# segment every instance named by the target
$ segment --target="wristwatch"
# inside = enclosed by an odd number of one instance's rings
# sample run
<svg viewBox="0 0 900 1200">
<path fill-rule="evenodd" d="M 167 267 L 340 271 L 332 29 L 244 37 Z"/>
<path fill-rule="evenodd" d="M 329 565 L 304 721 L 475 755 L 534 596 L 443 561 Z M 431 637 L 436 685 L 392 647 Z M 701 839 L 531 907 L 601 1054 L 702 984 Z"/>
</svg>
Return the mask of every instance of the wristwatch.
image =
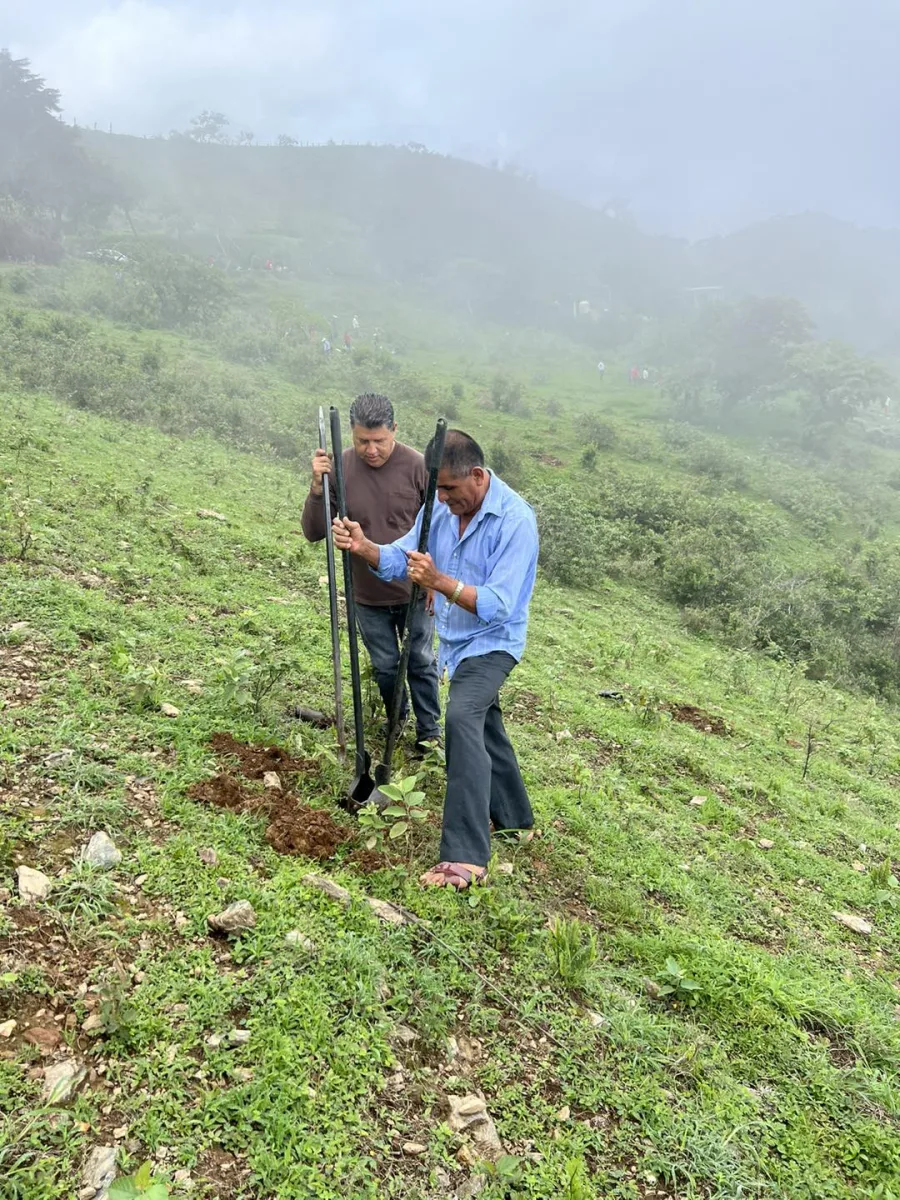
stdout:
<svg viewBox="0 0 900 1200">
<path fill-rule="evenodd" d="M 456 587 L 453 592 L 448 598 L 448 604 L 456 604 L 465 586 L 461 580 L 458 580 Z"/>
</svg>

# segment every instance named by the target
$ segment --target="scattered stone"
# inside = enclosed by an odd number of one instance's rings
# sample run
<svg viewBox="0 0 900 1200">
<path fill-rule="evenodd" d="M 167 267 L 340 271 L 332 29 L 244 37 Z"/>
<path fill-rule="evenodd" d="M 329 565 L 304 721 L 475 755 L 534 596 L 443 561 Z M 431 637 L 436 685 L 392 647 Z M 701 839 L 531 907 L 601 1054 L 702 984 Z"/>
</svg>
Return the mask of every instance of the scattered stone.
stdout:
<svg viewBox="0 0 900 1200">
<path fill-rule="evenodd" d="M 345 907 L 349 907 L 352 899 L 349 891 L 326 877 L 311 873 L 304 876 L 301 882 L 306 886 L 322 892 Z"/>
<path fill-rule="evenodd" d="M 225 1033 L 217 1033 L 211 1035 L 206 1039 L 206 1043 L 210 1048 L 215 1049 L 219 1048 L 225 1040 Z"/>
<path fill-rule="evenodd" d="M 70 1058 L 47 1068 L 44 1072 L 44 1084 L 42 1098 L 47 1102 L 53 1104 L 61 1104 L 70 1098 L 79 1088 L 87 1076 L 87 1069 L 78 1059 Z"/>
<path fill-rule="evenodd" d="M 299 930 L 291 930 L 285 936 L 284 942 L 286 946 L 302 949 L 310 954 L 315 954 L 318 949 L 314 941 Z"/>
<path fill-rule="evenodd" d="M 494 1123 L 487 1110 L 485 1100 L 473 1093 L 463 1097 L 448 1096 L 449 1111 L 448 1124 L 452 1132 L 459 1133 L 464 1132 L 470 1135 L 479 1156 L 494 1162 L 503 1155 L 503 1147 L 496 1130 Z"/>
<path fill-rule="evenodd" d="M 207 917 L 208 926 L 212 931 L 227 934 L 234 934 L 254 928 L 257 920 L 256 913 L 248 901 L 240 900 L 230 905 L 219 914 L 212 914 Z"/>
<path fill-rule="evenodd" d="M 465 1073 L 474 1066 L 480 1055 L 480 1048 L 478 1043 L 463 1034 L 448 1037 L 447 1050 L 448 1061 L 452 1063 L 461 1071 Z"/>
<path fill-rule="evenodd" d="M 211 848 L 201 848 L 198 852 L 198 857 L 203 864 L 211 867 L 218 865 L 218 856 L 216 851 Z"/>
<path fill-rule="evenodd" d="M 82 861 L 91 866 L 105 870 L 115 867 L 122 861 L 122 854 L 108 835 L 101 831 L 94 834 L 82 853 Z"/>
<path fill-rule="evenodd" d="M 646 977 L 642 979 L 642 984 L 645 994 L 650 998 L 655 1000 L 660 998 L 661 994 L 660 985 L 650 978 Z"/>
<path fill-rule="evenodd" d="M 99 1013 L 94 1012 L 88 1016 L 81 1026 L 82 1032 L 90 1036 L 97 1036 L 103 1029 L 104 1025 L 104 1021 L 102 1017 Z"/>
<path fill-rule="evenodd" d="M 859 916 L 852 914 L 840 912 L 833 912 L 832 915 L 836 921 L 852 931 L 867 936 L 871 935 L 873 928 L 870 922 Z"/>
<path fill-rule="evenodd" d="M 203 681 L 201 680 L 188 679 L 181 681 L 181 685 L 192 695 L 203 695 L 204 691 Z"/>
<path fill-rule="evenodd" d="M 227 1040 L 231 1046 L 238 1047 L 247 1044 L 251 1038 L 251 1030 L 234 1028 L 227 1034 Z"/>
<path fill-rule="evenodd" d="M 478 1156 L 473 1147 L 468 1143 L 464 1142 L 459 1148 L 456 1154 L 457 1162 L 464 1166 L 475 1166 L 479 1160 Z"/>
<path fill-rule="evenodd" d="M 512 862 L 504 861 L 497 864 L 497 871 L 502 874 L 511 875 L 514 873 L 514 865 Z"/>
<path fill-rule="evenodd" d="M 775 847 L 775 843 L 772 839 L 762 838 L 757 843 L 759 847 L 764 850 L 770 850 Z"/>
<path fill-rule="evenodd" d="M 407 918 L 399 908 L 389 902 L 377 898 L 367 897 L 367 903 L 378 918 L 385 923 L 397 926 L 407 925 Z"/>
<path fill-rule="evenodd" d="M 427 1146 L 421 1143 L 413 1142 L 405 1142 L 402 1147 L 403 1153 L 409 1156 L 419 1156 L 425 1154 L 427 1150 Z"/>
<path fill-rule="evenodd" d="M 254 1073 L 252 1069 L 239 1067 L 233 1069 L 231 1073 L 235 1080 L 241 1083 L 251 1083 L 254 1077 Z"/>
<path fill-rule="evenodd" d="M 17 1026 L 17 1023 L 13 1018 L 0 1024 L 0 1038 L 9 1039 Z"/>
<path fill-rule="evenodd" d="M 600 1013 L 593 1011 L 589 1011 L 586 1015 L 591 1026 L 598 1029 L 606 1023 L 606 1018 Z"/>
<path fill-rule="evenodd" d="M 213 520 L 224 523 L 228 523 L 228 518 L 224 515 L 213 510 L 203 509 L 199 509 L 196 514 L 198 518 Z"/>
<path fill-rule="evenodd" d="M 121 1140 L 127 1137 L 128 1131 L 128 1125 L 124 1125 L 113 1129 L 113 1135 L 117 1140 Z"/>
<path fill-rule="evenodd" d="M 52 888 L 52 880 L 41 871 L 25 866 L 19 866 L 16 870 L 18 890 L 21 898 L 27 902 L 34 902 L 46 899 Z"/>
<path fill-rule="evenodd" d="M 475 1175 L 466 1180 L 461 1184 L 456 1193 L 458 1200 L 468 1200 L 479 1195 L 483 1190 L 487 1183 L 487 1176 L 479 1175 Z"/>
<path fill-rule="evenodd" d="M 569 1106 L 563 1106 L 556 1114 L 556 1120 L 560 1122 L 565 1122 L 569 1120 L 571 1116 L 571 1111 Z"/>
<path fill-rule="evenodd" d="M 169 718 L 177 718 L 180 714 L 180 709 L 168 702 L 162 702 L 159 707 L 161 714 Z"/>
<path fill-rule="evenodd" d="M 44 760 L 44 766 L 50 768 L 54 768 L 64 764 L 74 756 L 74 750 L 66 748 L 48 755 Z"/>
<path fill-rule="evenodd" d="M 48 1053 L 59 1045 L 61 1038 L 59 1030 L 55 1028 L 38 1026 L 27 1029 L 23 1036 L 24 1041 L 39 1048 L 42 1053 Z"/>
<path fill-rule="evenodd" d="M 865 864 L 855 860 L 852 864 L 852 869 L 859 873 L 867 873 L 867 868 Z"/>
<path fill-rule="evenodd" d="M 282 787 L 281 779 L 276 771 L 265 771 L 263 774 L 263 785 L 265 789 L 281 791 Z"/>
<path fill-rule="evenodd" d="M 75 576 L 80 584 L 91 591 L 103 588 L 103 580 L 98 574 L 91 572 L 83 572 Z"/>
<path fill-rule="evenodd" d="M 82 1173 L 82 1186 L 78 1197 L 85 1195 L 86 1199 L 95 1197 L 99 1200 L 106 1197 L 107 1191 L 116 1176 L 116 1148 L 107 1146 L 95 1146 L 91 1151 L 85 1163 Z"/>
<path fill-rule="evenodd" d="M 182 1168 L 175 1171 L 173 1177 L 173 1182 L 184 1185 L 192 1182 L 190 1170 Z"/>
<path fill-rule="evenodd" d="M 418 1035 L 416 1031 L 407 1025 L 400 1023 L 395 1028 L 393 1032 L 392 1039 L 406 1046 L 412 1046 L 418 1039 Z"/>
<path fill-rule="evenodd" d="M 691 806 L 699 807 L 704 805 L 707 801 L 707 797 L 698 795 L 693 797 L 690 801 Z"/>
</svg>

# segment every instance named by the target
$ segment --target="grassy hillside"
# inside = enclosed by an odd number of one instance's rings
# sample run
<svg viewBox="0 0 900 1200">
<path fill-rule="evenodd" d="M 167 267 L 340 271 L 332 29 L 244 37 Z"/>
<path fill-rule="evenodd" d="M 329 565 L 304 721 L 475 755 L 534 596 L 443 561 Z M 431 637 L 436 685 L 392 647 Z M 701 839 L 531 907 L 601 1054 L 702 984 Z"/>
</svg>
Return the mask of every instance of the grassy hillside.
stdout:
<svg viewBox="0 0 900 1200">
<path fill-rule="evenodd" d="M 60 267 L 0 272 L 0 698 L 0 1033 L 0 1177 L 15 1200 L 71 1196 L 91 1147 L 114 1146 L 123 1173 L 148 1160 L 171 1194 L 289 1200 L 323 1197 L 507 1197 L 880 1197 L 900 1195 L 897 999 L 897 708 L 896 646 L 897 453 L 848 436 L 826 464 L 751 436 L 736 441 L 674 422 L 657 389 L 626 385 L 626 362 L 613 361 L 601 386 L 593 357 L 560 336 L 479 323 L 478 333 L 412 305 L 408 291 L 256 271 L 215 274 L 162 240 L 140 241 L 125 268 L 71 258 Z M 372 386 L 395 397 L 404 436 L 421 446 L 442 411 L 484 441 L 492 463 L 536 504 L 544 542 L 528 654 L 507 688 L 505 706 L 543 833 L 531 846 L 497 842 L 492 886 L 468 898 L 420 892 L 414 880 L 436 853 L 442 769 L 403 757 L 400 777 L 418 776 L 429 820 L 373 852 L 337 803 L 348 781 L 329 734 L 287 718 L 291 704 L 330 708 L 324 555 L 297 534 L 317 407 Z M 450 1101 L 480 1093 L 505 1154 L 446 1124 Z M 44 1068 L 73 1057 L 89 1071 L 74 1099 L 47 1107 Z M 358 308 L 363 325 L 353 354 L 322 355 L 318 339 L 336 311 L 343 326 Z M 233 937 L 211 936 L 206 917 L 241 899 L 253 905 L 256 926 Z M 124 854 L 109 873 L 78 863 L 84 844 L 102 829 Z M 21 901 L 13 870 L 25 863 L 53 879 L 46 901 Z M 418 919 L 394 927 L 375 914 L 367 899 L 391 901 Z M 350 898 L 329 899 L 309 872 L 340 882 Z M 370 686 L 367 709 L 373 745 L 379 718 Z"/>
</svg>

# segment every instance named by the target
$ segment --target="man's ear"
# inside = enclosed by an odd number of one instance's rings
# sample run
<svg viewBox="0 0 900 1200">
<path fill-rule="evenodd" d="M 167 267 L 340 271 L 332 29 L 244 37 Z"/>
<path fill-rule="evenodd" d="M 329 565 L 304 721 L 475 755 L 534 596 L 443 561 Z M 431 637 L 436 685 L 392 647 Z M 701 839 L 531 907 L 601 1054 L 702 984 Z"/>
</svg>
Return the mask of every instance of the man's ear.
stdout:
<svg viewBox="0 0 900 1200">
<path fill-rule="evenodd" d="M 479 485 L 483 483 L 488 477 L 488 471 L 486 467 L 477 466 L 472 468 L 471 474 Z"/>
</svg>

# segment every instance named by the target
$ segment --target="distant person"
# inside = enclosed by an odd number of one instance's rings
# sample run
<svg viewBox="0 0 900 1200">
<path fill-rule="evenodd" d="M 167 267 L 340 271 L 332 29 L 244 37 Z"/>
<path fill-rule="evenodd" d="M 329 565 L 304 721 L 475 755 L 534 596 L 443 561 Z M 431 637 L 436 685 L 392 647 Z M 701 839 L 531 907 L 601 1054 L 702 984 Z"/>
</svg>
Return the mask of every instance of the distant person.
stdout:
<svg viewBox="0 0 900 1200">
<path fill-rule="evenodd" d="M 412 529 L 425 498 L 427 475 L 423 454 L 397 441 L 393 406 L 385 395 L 366 394 L 356 398 L 349 412 L 353 442 L 343 458 L 349 519 L 357 521 L 364 535 L 376 541 L 392 541 Z M 369 654 L 388 718 L 390 713 L 409 596 L 409 582 L 400 578 L 390 581 L 377 578 L 359 558 L 352 563 L 359 629 Z M 423 590 L 412 619 L 408 681 L 416 723 L 416 746 L 422 753 L 441 738 L 438 670 L 434 652 L 434 622 Z M 321 541 L 327 534 L 321 497 L 324 477 L 328 473 L 334 513 L 337 509 L 329 456 L 319 449 L 313 457 L 313 482 L 302 513 L 301 524 L 304 535 L 310 542 Z M 405 692 L 401 710 L 401 722 L 407 719 L 409 698 Z"/>
<path fill-rule="evenodd" d="M 355 333 L 359 330 L 360 326 L 358 316 L 354 315 L 352 319 L 352 327 Z"/>
<path fill-rule="evenodd" d="M 538 556 L 538 531 L 531 507 L 486 466 L 481 447 L 463 431 L 449 430 L 439 468 L 438 493 L 426 554 L 417 553 L 422 513 L 408 534 L 387 544 L 374 543 L 353 520 L 334 521 L 334 545 L 355 555 L 385 581 L 410 580 L 434 592 L 441 661 L 451 679 L 446 715 L 446 784 L 439 863 L 419 879 L 423 885 L 463 890 L 485 879 L 491 853 L 490 824 L 497 830 L 524 831 L 533 827 L 532 809 L 513 747 L 504 726 L 499 699 L 500 689 L 523 655 Z M 433 441 L 425 451 L 429 463 Z"/>
<path fill-rule="evenodd" d="M 265 269 L 269 271 L 273 271 L 273 261 L 268 258 L 265 264 Z"/>
<path fill-rule="evenodd" d="M 343 338 L 345 347 L 348 351 L 352 350 L 352 345 L 351 338 L 349 332 L 345 332 Z"/>
<path fill-rule="evenodd" d="M 630 371 L 630 383 L 635 386 L 638 382 L 641 375 L 637 366 L 633 366 Z"/>
<path fill-rule="evenodd" d="M 886 415 L 889 415 L 891 406 L 891 398 L 887 397 L 884 402 L 884 411 Z"/>
<path fill-rule="evenodd" d="M 642 379 L 644 383 L 649 382 L 650 376 L 649 370 L 645 367 L 642 372 Z"/>
<path fill-rule="evenodd" d="M 322 337 L 322 348 L 324 356 L 327 358 L 329 357 L 331 353 L 332 347 L 331 343 L 327 337 Z"/>
<path fill-rule="evenodd" d="M 605 363 L 601 360 L 597 365 L 597 370 L 599 374 L 601 382 L 602 383 L 605 377 Z"/>
</svg>

